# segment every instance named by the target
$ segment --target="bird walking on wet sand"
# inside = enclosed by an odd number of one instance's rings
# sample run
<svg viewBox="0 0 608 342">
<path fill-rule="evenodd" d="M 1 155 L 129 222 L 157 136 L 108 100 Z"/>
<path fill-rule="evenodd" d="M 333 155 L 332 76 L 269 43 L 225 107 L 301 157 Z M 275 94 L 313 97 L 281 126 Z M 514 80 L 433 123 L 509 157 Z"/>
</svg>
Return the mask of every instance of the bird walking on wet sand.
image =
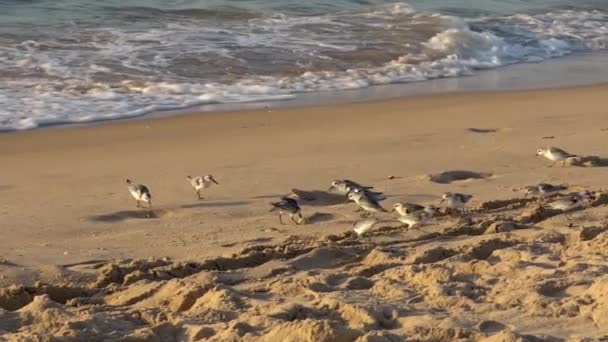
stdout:
<svg viewBox="0 0 608 342">
<path fill-rule="evenodd" d="M 575 157 L 577 155 L 572 154 L 561 149 L 556 147 L 549 147 L 545 148 L 539 148 L 536 152 L 536 156 L 542 156 L 552 161 L 551 167 L 557 162 L 562 162 L 562 165 L 565 165 L 565 160 L 571 157 Z"/>
<path fill-rule="evenodd" d="M 196 191 L 199 200 L 203 199 L 200 194 L 201 190 L 208 188 L 214 183 L 218 185 L 220 184 L 215 180 L 215 179 L 213 175 L 209 174 L 208 175 L 202 176 L 196 176 L 194 177 L 190 176 L 186 176 L 186 177 L 190 183 L 194 188 Z"/>
<path fill-rule="evenodd" d="M 420 226 L 426 224 L 434 215 L 436 211 L 435 207 L 429 206 L 423 210 L 415 211 L 398 217 L 397 220 L 405 225 L 409 228 Z"/>
<path fill-rule="evenodd" d="M 526 196 L 531 195 L 549 196 L 555 194 L 559 193 L 559 192 L 567 189 L 568 187 L 565 185 L 554 185 L 546 183 L 538 183 L 540 184 L 525 186 L 523 190 Z"/>
<path fill-rule="evenodd" d="M 273 202 L 270 204 L 274 207 L 269 211 L 271 212 L 279 209 L 279 220 L 281 224 L 284 224 L 282 220 L 282 214 L 287 213 L 293 221 L 297 224 L 304 223 L 304 219 L 301 213 L 301 209 L 298 204 L 298 203 L 295 199 L 287 197 L 282 197 L 280 202 Z M 296 214 L 298 217 L 297 221 L 295 218 Z"/>
<path fill-rule="evenodd" d="M 456 193 L 447 192 L 442 195 L 441 203 L 445 203 L 448 208 L 456 209 L 460 209 L 464 212 L 467 203 L 471 200 L 473 196 L 468 194 Z"/>
<path fill-rule="evenodd" d="M 144 185 L 140 184 L 135 184 L 129 179 L 126 180 L 128 189 L 131 195 L 136 199 L 137 203 L 137 208 L 144 207 L 139 202 L 144 202 L 148 204 L 149 208 L 153 207 L 152 206 L 151 201 L 151 194 L 149 188 Z"/>
<path fill-rule="evenodd" d="M 358 211 L 364 210 L 368 215 L 374 214 L 378 212 L 388 212 L 380 205 L 377 200 L 363 192 L 350 192 L 348 195 L 348 199 L 355 202 L 359 207 Z"/>
<path fill-rule="evenodd" d="M 379 222 L 378 220 L 374 218 L 369 218 L 371 219 L 368 219 L 357 221 L 353 223 L 353 230 L 358 238 L 361 238 L 364 234 L 373 229 L 374 226 Z"/>
</svg>

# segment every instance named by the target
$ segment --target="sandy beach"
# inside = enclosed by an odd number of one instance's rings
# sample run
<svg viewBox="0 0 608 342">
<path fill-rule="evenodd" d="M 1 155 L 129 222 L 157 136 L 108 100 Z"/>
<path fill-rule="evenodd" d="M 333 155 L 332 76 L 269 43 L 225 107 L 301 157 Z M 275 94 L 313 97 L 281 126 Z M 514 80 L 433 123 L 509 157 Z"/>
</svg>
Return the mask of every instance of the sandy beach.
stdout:
<svg viewBox="0 0 608 342">
<path fill-rule="evenodd" d="M 362 103 L 182 115 L 176 117 L 112 122 L 81 127 L 64 127 L 0 134 L 0 333 L 6 341 L 54 340 L 73 341 L 439 341 L 593 341 L 608 336 L 608 254 L 606 167 L 549 167 L 551 161 L 535 156 L 536 148 L 555 145 L 575 154 L 608 156 L 605 140 L 608 134 L 607 84 L 560 89 L 442 94 Z M 355 205 L 340 199 L 318 201 L 314 194 L 324 194 L 332 181 L 343 177 L 371 185 L 389 197 L 381 204 L 389 210 L 398 201 L 437 205 L 444 191 L 474 194 L 469 219 L 442 215 L 421 228 L 403 229 L 390 213 L 377 215 L 384 221 L 364 240 L 351 237 L 352 223 L 360 218 Z M 538 209 L 546 201 L 514 190 L 537 182 L 568 184 L 571 190 L 596 191 L 596 199 L 569 215 Z M 295 189 L 312 192 L 310 199 L 300 201 L 307 225 L 281 224 L 269 204 Z M 153 209 L 139 209 L 125 187 L 126 178 L 148 185 L 153 195 Z M 220 184 L 204 190 L 200 201 L 185 176 L 213 174 Z M 485 175 L 480 179 L 434 182 L 428 176 L 454 170 L 472 171 Z"/>
</svg>

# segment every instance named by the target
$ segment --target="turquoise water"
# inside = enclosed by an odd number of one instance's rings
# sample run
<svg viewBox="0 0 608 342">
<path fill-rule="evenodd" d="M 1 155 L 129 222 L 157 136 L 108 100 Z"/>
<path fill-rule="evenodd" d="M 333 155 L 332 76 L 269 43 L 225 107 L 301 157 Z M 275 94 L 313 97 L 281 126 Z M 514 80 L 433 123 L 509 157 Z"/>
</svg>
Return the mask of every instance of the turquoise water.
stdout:
<svg viewBox="0 0 608 342">
<path fill-rule="evenodd" d="M 27 129 L 50 124 L 93 121 L 144 115 L 153 111 L 184 108 L 208 104 L 290 99 L 302 93 L 364 88 L 383 84 L 417 82 L 439 78 L 469 76 L 481 70 L 521 63 L 538 62 L 584 52 L 604 52 L 608 47 L 608 0 L 563 1 L 559 0 L 472 0 L 366 1 L 362 0 L 314 1 L 211 0 L 185 1 L 0 0 L 0 130 Z"/>
</svg>

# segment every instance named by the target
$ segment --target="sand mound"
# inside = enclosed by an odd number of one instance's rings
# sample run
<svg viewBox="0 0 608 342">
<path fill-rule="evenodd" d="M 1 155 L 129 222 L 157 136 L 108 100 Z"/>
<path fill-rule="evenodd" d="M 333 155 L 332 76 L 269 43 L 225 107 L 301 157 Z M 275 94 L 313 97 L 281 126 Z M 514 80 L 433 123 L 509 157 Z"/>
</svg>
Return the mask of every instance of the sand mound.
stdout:
<svg viewBox="0 0 608 342">
<path fill-rule="evenodd" d="M 482 203 L 465 220 L 443 216 L 431 231 L 394 229 L 373 231 L 369 240 L 353 239 L 350 233 L 319 238 L 294 234 L 281 243 L 250 246 L 230 256 L 190 262 L 179 262 L 166 259 L 143 259 L 87 262 L 65 266 L 71 272 L 98 275 L 89 281 L 48 283 L 0 288 L 0 334 L 17 341 L 41 338 L 81 341 L 112 340 L 135 341 L 439 341 L 559 341 L 572 337 L 601 337 L 608 333 L 608 227 L 600 224 L 584 226 L 577 229 L 555 223 L 563 214 L 542 209 L 543 198 L 527 198 Z M 604 209 L 601 194 L 590 206 L 579 210 L 588 212 Z"/>
</svg>

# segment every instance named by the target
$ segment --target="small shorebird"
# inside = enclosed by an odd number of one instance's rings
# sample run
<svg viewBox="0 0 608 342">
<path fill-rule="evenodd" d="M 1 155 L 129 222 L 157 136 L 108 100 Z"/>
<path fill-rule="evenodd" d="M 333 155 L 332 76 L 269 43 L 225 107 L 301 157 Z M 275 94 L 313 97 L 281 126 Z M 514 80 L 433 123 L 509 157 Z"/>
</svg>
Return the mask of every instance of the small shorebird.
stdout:
<svg viewBox="0 0 608 342">
<path fill-rule="evenodd" d="M 374 218 L 369 218 L 371 219 L 368 219 L 357 221 L 353 223 L 353 229 L 358 238 L 362 237 L 363 235 L 369 231 L 379 222 L 378 220 Z"/>
<path fill-rule="evenodd" d="M 397 212 L 400 216 L 404 216 L 411 213 L 424 210 L 428 207 L 412 203 L 404 203 L 398 202 L 394 204 L 392 212 Z"/>
<path fill-rule="evenodd" d="M 153 207 L 152 206 L 151 201 L 151 194 L 149 189 L 145 185 L 139 184 L 135 184 L 129 179 L 126 180 L 128 190 L 132 196 L 136 199 L 137 203 L 137 207 L 143 207 L 140 202 L 148 203 L 149 208 Z"/>
<path fill-rule="evenodd" d="M 348 195 L 348 193 L 355 189 L 370 190 L 374 188 L 370 186 L 365 186 L 350 180 L 345 179 L 343 180 L 334 180 L 331 184 L 329 191 L 333 191 L 344 195 Z"/>
<path fill-rule="evenodd" d="M 350 192 L 348 195 L 348 199 L 354 201 L 359 207 L 358 211 L 363 210 L 370 214 L 381 212 L 387 212 L 387 210 L 382 207 L 373 197 L 369 196 L 364 192 Z"/>
<path fill-rule="evenodd" d="M 593 194 L 588 191 L 577 192 L 571 193 L 561 198 L 551 202 L 544 204 L 543 207 L 548 209 L 559 210 L 563 212 L 567 212 L 585 206 L 585 200 L 589 200 L 594 198 Z M 572 219 L 571 218 L 566 215 L 567 219 Z"/>
<path fill-rule="evenodd" d="M 271 212 L 278 209 L 279 211 L 279 220 L 281 224 L 284 224 L 282 220 L 282 214 L 285 213 L 289 214 L 290 218 L 297 224 L 304 223 L 304 219 L 301 213 L 301 209 L 298 204 L 298 203 L 295 199 L 287 197 L 282 197 L 280 202 L 273 202 L 270 204 L 274 207 L 269 211 Z M 298 215 L 300 219 L 296 220 L 294 216 Z"/>
<path fill-rule="evenodd" d="M 467 194 L 455 193 L 447 192 L 442 195 L 441 203 L 447 202 L 447 208 L 460 209 L 464 211 L 467 202 L 471 200 L 473 196 Z"/>
<path fill-rule="evenodd" d="M 367 197 L 372 198 L 377 201 L 382 201 L 386 199 L 386 198 L 382 192 L 376 192 L 365 189 L 359 188 L 351 188 L 348 193 L 362 193 L 366 195 Z"/>
<path fill-rule="evenodd" d="M 526 196 L 531 195 L 537 195 L 546 196 L 558 193 L 561 191 L 568 189 L 566 185 L 554 185 L 546 183 L 540 183 L 536 185 L 525 186 L 523 189 Z"/>
<path fill-rule="evenodd" d="M 536 152 L 536 156 L 542 156 L 554 162 L 550 165 L 553 166 L 556 162 L 561 161 L 565 165 L 566 159 L 572 157 L 576 156 L 576 155 L 569 153 L 559 148 L 553 147 L 546 148 L 539 148 Z"/>
<path fill-rule="evenodd" d="M 209 174 L 210 175 L 202 176 L 194 176 L 196 177 L 186 176 L 186 177 L 190 183 L 194 188 L 196 191 L 199 200 L 203 199 L 200 194 L 200 191 L 209 187 L 214 183 L 218 185 L 220 184 L 214 179 L 213 175 Z"/>
<path fill-rule="evenodd" d="M 435 207 L 430 206 L 422 210 L 409 213 L 398 217 L 397 220 L 405 224 L 408 228 L 412 228 L 418 226 L 426 224 L 434 215 L 436 211 Z"/>
</svg>

